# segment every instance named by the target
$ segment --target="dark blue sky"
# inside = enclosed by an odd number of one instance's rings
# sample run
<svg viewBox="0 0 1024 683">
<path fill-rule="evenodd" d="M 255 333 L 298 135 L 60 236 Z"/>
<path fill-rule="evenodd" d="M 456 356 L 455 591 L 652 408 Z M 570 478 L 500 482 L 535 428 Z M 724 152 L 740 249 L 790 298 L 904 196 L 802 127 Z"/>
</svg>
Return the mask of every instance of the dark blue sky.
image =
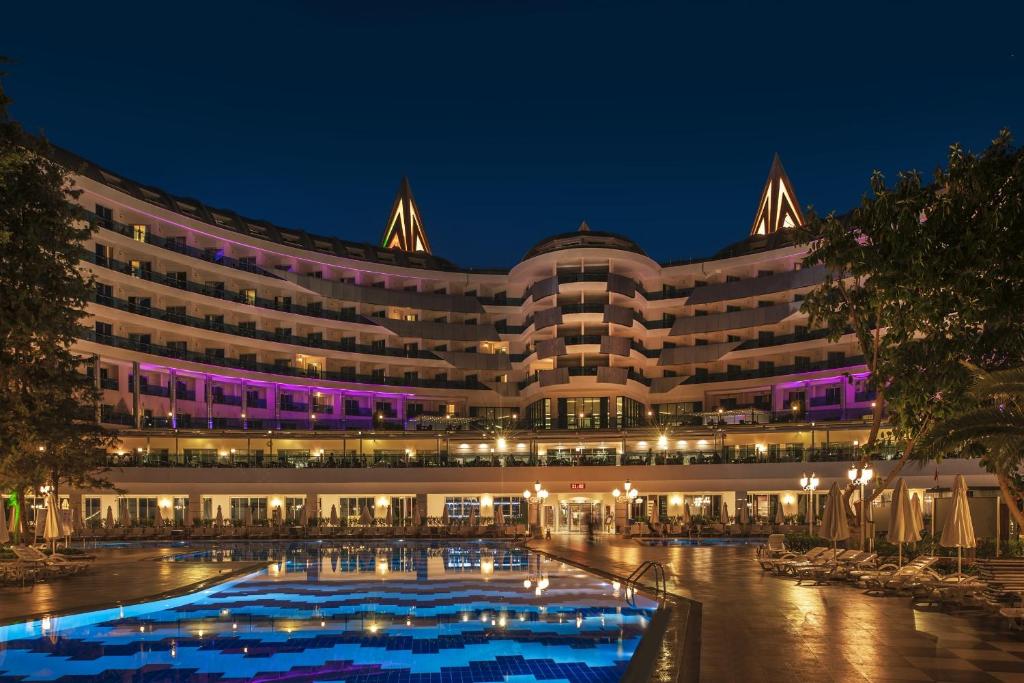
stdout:
<svg viewBox="0 0 1024 683">
<path fill-rule="evenodd" d="M 29 128 L 127 177 L 284 225 L 361 241 L 377 242 L 401 175 L 409 175 L 435 252 L 465 266 L 510 266 L 537 240 L 588 221 L 592 228 L 629 234 L 660 261 L 705 255 L 746 236 L 773 152 L 779 152 L 803 205 L 845 211 L 863 194 L 871 169 L 934 168 L 954 140 L 979 150 L 1004 126 L 1024 137 L 1024 3 L 761 3 L 363 3 L 244 3 L 112 3 L 11 3 L 0 23 L 0 53 L 17 60 L 4 84 L 15 101 L 12 113 Z"/>
</svg>

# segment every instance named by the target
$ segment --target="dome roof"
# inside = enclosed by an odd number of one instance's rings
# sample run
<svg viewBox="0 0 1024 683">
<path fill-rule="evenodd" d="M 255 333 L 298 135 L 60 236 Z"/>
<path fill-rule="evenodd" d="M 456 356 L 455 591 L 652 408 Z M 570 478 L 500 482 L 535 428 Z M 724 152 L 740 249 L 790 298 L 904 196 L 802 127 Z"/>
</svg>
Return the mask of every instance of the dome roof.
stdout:
<svg viewBox="0 0 1024 683">
<path fill-rule="evenodd" d="M 631 239 L 618 234 L 581 228 L 580 230 L 558 234 L 544 239 L 533 246 L 526 254 L 523 261 L 542 254 L 569 249 L 591 248 L 604 249 L 614 249 L 646 255 L 643 249 Z"/>
</svg>

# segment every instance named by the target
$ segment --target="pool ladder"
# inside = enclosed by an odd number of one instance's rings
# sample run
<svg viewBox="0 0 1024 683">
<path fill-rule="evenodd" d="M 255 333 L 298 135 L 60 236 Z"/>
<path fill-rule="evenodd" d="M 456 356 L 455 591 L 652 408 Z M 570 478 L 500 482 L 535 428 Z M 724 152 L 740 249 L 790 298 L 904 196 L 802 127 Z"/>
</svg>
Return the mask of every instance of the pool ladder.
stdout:
<svg viewBox="0 0 1024 683">
<path fill-rule="evenodd" d="M 653 588 L 654 595 L 664 597 L 668 595 L 666 572 L 664 565 L 660 562 L 651 560 L 647 560 L 642 563 L 626 578 L 625 583 L 631 603 L 635 594 L 635 590 L 640 584 L 640 580 L 649 572 L 653 572 L 654 583 Z"/>
</svg>

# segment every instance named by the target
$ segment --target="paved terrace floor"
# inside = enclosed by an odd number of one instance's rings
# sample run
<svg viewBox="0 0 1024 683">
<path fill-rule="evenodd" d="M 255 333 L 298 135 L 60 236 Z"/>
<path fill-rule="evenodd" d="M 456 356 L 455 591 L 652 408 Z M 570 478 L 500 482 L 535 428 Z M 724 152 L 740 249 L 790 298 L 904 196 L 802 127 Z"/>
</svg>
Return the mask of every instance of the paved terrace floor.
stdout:
<svg viewBox="0 0 1024 683">
<path fill-rule="evenodd" d="M 206 583 L 223 580 L 232 574 L 262 567 L 267 563 L 245 562 L 201 563 L 195 562 L 164 562 L 160 558 L 182 552 L 180 548 L 139 547 L 135 548 L 98 549 L 93 568 L 83 574 L 28 585 L 0 587 L 0 625 L 19 622 L 49 614 L 64 614 L 106 608 L 112 605 L 133 603 L 163 595 L 198 590 Z"/>
<path fill-rule="evenodd" d="M 530 546 L 576 563 L 626 577 L 643 560 L 659 560 L 667 566 L 669 592 L 703 602 L 701 680 L 709 682 L 749 682 L 890 681 L 1024 682 L 1024 638 L 995 621 L 950 614 L 914 610 L 906 597 L 870 597 L 850 586 L 799 586 L 793 581 L 762 572 L 754 561 L 754 546 L 644 546 L 631 540 L 605 539 L 589 546 L 583 538 L 565 537 L 532 542 Z"/>
</svg>

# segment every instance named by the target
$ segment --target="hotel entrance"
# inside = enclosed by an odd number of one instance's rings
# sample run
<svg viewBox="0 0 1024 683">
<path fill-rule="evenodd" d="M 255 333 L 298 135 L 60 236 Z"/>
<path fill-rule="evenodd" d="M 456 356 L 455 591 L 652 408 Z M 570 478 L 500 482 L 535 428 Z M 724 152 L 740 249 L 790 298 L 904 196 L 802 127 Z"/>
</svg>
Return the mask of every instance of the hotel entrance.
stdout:
<svg viewBox="0 0 1024 683">
<path fill-rule="evenodd" d="M 573 533 L 586 533 L 588 515 L 592 518 L 595 525 L 595 531 L 600 531 L 602 527 L 602 514 L 600 502 L 580 497 L 561 501 L 559 507 L 558 531 Z"/>
</svg>

